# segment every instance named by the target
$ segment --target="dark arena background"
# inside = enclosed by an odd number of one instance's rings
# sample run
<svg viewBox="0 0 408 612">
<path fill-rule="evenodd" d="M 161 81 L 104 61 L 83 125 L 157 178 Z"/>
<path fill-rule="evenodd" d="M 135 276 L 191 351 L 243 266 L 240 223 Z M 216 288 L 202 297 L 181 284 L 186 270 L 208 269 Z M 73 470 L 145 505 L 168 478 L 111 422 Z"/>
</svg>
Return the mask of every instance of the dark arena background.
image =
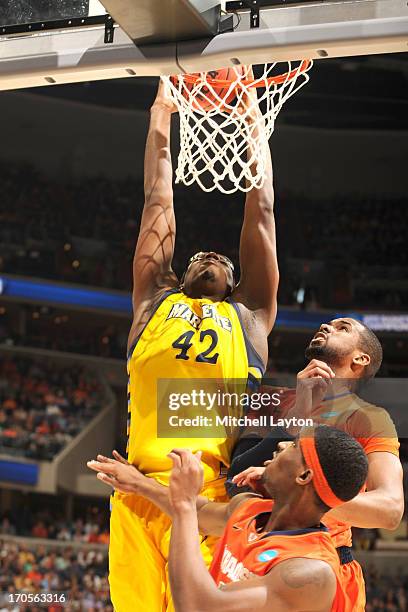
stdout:
<svg viewBox="0 0 408 612">
<path fill-rule="evenodd" d="M 0 592 L 7 593 L 45 590 L 66 592 L 69 604 L 31 605 L 0 603 L 0 610 L 111 610 L 108 584 L 109 490 L 87 471 L 85 462 L 99 452 L 126 451 L 126 341 L 131 322 L 132 261 L 143 204 L 143 158 L 149 115 L 159 79 L 153 77 L 85 82 L 0 92 L 1 140 L 0 167 Z M 278 320 L 269 338 L 268 375 L 294 384 L 296 373 L 305 366 L 304 349 L 320 323 L 343 314 L 357 317 L 375 330 L 385 351 L 379 378 L 401 379 L 402 389 L 408 376 L 408 101 L 408 53 L 330 59 L 315 62 L 309 83 L 283 107 L 270 143 L 274 167 L 275 207 L 280 277 Z M 238 248 L 244 201 L 243 194 L 227 195 L 176 185 L 174 191 L 177 228 L 175 271 L 181 275 L 189 257 L 199 249 L 224 253 L 238 266 Z M 368 612 L 408 610 L 408 522 L 405 515 L 397 531 L 354 529 L 354 550 L 365 572 Z M 172 135 L 174 165 L 178 150 L 178 118 L 174 115 Z M 401 437 L 401 458 L 407 478 L 408 443 Z M 13 17 L 3 23 L 16 23 L 16 14 L 28 8 L 15 1 Z M 86 3 L 75 3 L 79 18 Z M 67 17 L 62 12 L 49 19 Z"/>
</svg>

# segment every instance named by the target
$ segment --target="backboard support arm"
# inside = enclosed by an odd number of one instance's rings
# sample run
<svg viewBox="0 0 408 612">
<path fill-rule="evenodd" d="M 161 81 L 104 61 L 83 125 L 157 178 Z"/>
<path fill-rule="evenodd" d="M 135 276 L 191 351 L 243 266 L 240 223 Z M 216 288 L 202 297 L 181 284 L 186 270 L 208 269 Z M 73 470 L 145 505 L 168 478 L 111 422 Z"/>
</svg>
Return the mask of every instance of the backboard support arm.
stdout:
<svg viewBox="0 0 408 612">
<path fill-rule="evenodd" d="M 192 40 L 171 40 L 147 44 L 143 42 L 135 44 L 124 31 L 119 23 L 111 24 L 115 34 L 113 42 L 105 44 L 105 15 L 102 22 L 82 24 L 50 31 L 33 31 L 22 34 L 5 33 L 0 26 L 0 90 L 103 79 L 140 76 L 155 76 L 214 69 L 239 64 L 256 64 L 273 61 L 328 58 L 408 51 L 408 8 L 405 0 L 343 0 L 338 2 L 319 2 L 260 9 L 259 28 L 252 28 L 246 19 L 235 20 L 234 31 L 211 35 Z"/>
</svg>

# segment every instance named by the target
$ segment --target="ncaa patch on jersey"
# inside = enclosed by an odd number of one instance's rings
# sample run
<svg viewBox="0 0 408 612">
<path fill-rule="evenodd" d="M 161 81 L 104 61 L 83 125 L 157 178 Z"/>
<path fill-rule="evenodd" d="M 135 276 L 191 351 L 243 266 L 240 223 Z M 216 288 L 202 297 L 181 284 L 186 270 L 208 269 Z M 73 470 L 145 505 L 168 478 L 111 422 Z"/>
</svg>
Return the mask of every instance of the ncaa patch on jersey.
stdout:
<svg viewBox="0 0 408 612">
<path fill-rule="evenodd" d="M 279 553 L 275 550 L 271 549 L 272 550 L 268 550 L 264 551 L 258 555 L 258 560 L 262 562 L 267 562 L 277 557 Z"/>
</svg>

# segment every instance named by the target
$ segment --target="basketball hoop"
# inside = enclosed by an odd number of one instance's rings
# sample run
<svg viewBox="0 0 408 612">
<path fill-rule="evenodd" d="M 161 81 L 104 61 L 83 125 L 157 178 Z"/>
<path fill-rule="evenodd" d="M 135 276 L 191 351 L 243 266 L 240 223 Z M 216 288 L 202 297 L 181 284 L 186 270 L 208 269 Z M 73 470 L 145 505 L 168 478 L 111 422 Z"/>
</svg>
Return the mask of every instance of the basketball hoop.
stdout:
<svg viewBox="0 0 408 612">
<path fill-rule="evenodd" d="M 215 189 L 228 194 L 239 190 L 246 192 L 254 188 L 261 188 L 265 179 L 268 141 L 274 129 L 275 120 L 285 101 L 299 90 L 309 79 L 308 72 L 312 65 L 311 59 L 298 62 L 286 62 L 288 70 L 277 72 L 277 62 L 255 67 L 256 77 L 251 66 L 237 66 L 209 73 L 204 72 L 173 77 L 162 77 L 168 92 L 178 109 L 180 120 L 180 150 L 176 172 L 176 182 L 188 185 L 197 182 L 204 191 L 209 192 Z M 228 79 L 213 78 L 216 74 L 228 72 Z"/>
</svg>

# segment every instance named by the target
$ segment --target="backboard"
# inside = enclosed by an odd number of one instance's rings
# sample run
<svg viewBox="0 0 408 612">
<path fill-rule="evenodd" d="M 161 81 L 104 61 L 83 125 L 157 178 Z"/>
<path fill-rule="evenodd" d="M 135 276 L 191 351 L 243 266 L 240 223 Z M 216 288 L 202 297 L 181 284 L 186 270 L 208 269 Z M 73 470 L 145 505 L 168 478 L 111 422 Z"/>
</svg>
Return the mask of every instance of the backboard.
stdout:
<svg viewBox="0 0 408 612">
<path fill-rule="evenodd" d="M 26 0 L 25 11 L 16 11 L 21 3 L 10 1 L 7 11 L 0 8 L 0 89 L 13 89 L 53 84 L 135 76 L 153 76 L 192 72 L 239 64 L 256 64 L 270 61 L 312 59 L 408 51 L 408 7 L 405 0 L 307 0 L 294 2 L 289 0 L 164 0 L 63 0 L 59 2 L 46 0 Z"/>
</svg>

